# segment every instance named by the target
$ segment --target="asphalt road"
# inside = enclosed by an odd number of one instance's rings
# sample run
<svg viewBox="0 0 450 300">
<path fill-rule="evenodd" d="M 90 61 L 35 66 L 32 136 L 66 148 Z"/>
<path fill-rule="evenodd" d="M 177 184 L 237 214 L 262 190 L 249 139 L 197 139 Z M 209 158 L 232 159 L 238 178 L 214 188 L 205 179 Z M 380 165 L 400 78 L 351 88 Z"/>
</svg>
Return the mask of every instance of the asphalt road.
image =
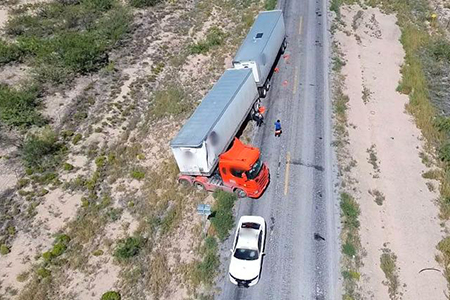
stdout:
<svg viewBox="0 0 450 300">
<path fill-rule="evenodd" d="M 261 149 L 263 159 L 270 167 L 271 183 L 262 197 L 256 200 L 248 199 L 239 200 L 237 207 L 237 219 L 243 215 L 258 215 L 264 217 L 269 227 L 261 281 L 251 288 L 239 288 L 229 282 L 227 275 L 233 232 L 222 248 L 222 254 L 227 258 L 222 267 L 223 271 L 219 280 L 220 293 L 218 299 L 228 300 L 235 299 L 255 300 L 314 299 L 340 299 L 341 295 L 338 281 L 339 273 L 339 253 L 338 234 L 339 208 L 333 188 L 335 175 L 333 152 L 331 146 L 331 106 L 328 81 L 329 43 L 326 0 L 280 0 L 278 5 L 284 12 L 288 41 L 287 56 L 282 57 L 278 64 L 279 72 L 274 75 L 268 97 L 262 103 L 267 107 L 266 124 L 255 130 L 253 144 Z M 279 138 L 274 138 L 273 124 L 277 118 L 281 120 L 283 135 Z"/>
</svg>

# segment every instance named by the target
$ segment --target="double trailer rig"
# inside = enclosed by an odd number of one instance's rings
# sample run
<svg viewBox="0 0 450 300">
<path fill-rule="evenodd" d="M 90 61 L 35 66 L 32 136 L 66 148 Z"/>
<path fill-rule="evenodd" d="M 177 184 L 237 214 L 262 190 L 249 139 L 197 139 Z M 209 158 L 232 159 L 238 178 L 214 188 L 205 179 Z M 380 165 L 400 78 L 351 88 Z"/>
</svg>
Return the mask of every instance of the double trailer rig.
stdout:
<svg viewBox="0 0 450 300">
<path fill-rule="evenodd" d="M 233 60 L 233 68 L 226 70 L 176 136 L 171 142 L 170 146 L 180 171 L 178 181 L 182 184 L 210 191 L 218 189 L 234 193 L 239 197 L 259 198 L 270 182 L 269 168 L 261 161 L 259 149 L 242 143 L 236 136 L 245 121 L 257 113 L 261 102 L 260 98 L 265 98 L 270 87 L 270 80 L 278 55 L 284 52 L 287 46 L 283 14 L 281 10 L 260 12 L 244 41 Z"/>
</svg>

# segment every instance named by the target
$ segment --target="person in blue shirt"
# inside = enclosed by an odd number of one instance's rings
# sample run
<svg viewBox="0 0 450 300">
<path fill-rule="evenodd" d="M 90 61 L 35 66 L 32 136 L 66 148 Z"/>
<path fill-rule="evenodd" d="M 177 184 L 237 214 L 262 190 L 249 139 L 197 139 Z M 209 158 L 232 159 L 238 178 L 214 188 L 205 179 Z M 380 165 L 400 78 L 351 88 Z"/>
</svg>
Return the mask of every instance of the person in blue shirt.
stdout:
<svg viewBox="0 0 450 300">
<path fill-rule="evenodd" d="M 280 137 L 282 132 L 280 120 L 278 120 L 274 123 L 275 127 L 275 137 Z"/>
</svg>

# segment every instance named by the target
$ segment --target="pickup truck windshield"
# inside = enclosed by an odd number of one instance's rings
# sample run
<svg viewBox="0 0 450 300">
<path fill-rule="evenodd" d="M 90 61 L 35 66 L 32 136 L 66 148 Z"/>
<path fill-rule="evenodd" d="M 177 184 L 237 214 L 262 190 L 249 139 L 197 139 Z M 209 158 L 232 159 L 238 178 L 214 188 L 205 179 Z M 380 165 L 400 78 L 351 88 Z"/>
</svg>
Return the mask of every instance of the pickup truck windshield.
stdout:
<svg viewBox="0 0 450 300">
<path fill-rule="evenodd" d="M 247 179 L 251 180 L 256 178 L 259 174 L 262 168 L 262 163 L 259 158 L 254 164 L 250 170 L 246 172 Z"/>
</svg>

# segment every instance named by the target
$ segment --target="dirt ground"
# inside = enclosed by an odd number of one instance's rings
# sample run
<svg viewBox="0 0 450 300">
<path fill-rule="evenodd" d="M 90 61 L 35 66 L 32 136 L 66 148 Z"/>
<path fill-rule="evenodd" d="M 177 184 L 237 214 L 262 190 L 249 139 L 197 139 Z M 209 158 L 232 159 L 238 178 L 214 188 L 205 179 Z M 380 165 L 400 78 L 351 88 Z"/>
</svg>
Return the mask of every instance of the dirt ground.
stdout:
<svg viewBox="0 0 450 300">
<path fill-rule="evenodd" d="M 434 200 L 438 197 L 438 182 L 427 180 L 421 176 L 427 169 L 419 156 L 423 149 L 424 143 L 420 132 L 415 125 L 411 116 L 406 113 L 405 106 L 408 102 L 408 96 L 399 94 L 396 89 L 401 78 L 400 69 L 405 54 L 399 39 L 401 34 L 394 15 L 387 15 L 374 8 L 363 9 L 357 5 L 341 7 L 343 26 L 335 35 L 340 50 L 343 54 L 345 62 L 341 72 L 345 77 L 345 85 L 344 92 L 349 96 L 348 115 L 349 149 L 356 164 L 350 172 L 357 181 L 354 194 L 360 205 L 361 241 L 363 254 L 360 285 L 364 299 L 445 299 L 446 281 L 441 272 L 432 270 L 420 272 L 423 268 L 440 268 L 434 257 L 437 253 L 436 246 L 444 234 L 444 229 L 440 224 L 438 208 Z M 382 254 L 387 252 L 393 254 L 394 268 L 391 273 L 395 279 L 388 281 L 380 265 Z"/>
<path fill-rule="evenodd" d="M 154 299 L 154 286 L 130 286 L 126 271 L 131 271 L 117 262 L 113 256 L 114 246 L 117 240 L 134 234 L 148 219 L 142 220 L 129 203 L 151 202 L 155 191 L 146 191 L 144 186 L 152 183 L 152 177 L 141 181 L 129 177 L 129 164 L 142 168 L 148 176 L 172 160 L 169 143 L 184 121 L 173 117 L 163 118 L 151 127 L 148 121 L 148 109 L 153 93 L 166 87 L 166 82 L 178 77 L 176 84 L 185 89 L 185 97 L 199 102 L 215 80 L 219 77 L 237 46 L 233 41 L 214 50 L 214 59 L 211 53 L 182 56 L 173 55 L 171 48 L 181 49 L 202 38 L 211 26 L 219 26 L 228 34 L 235 31 L 241 20 L 240 12 L 222 8 L 212 1 L 202 1 L 202 9 L 197 10 L 196 3 L 189 1 L 176 1 L 155 8 L 135 11 L 135 29 L 126 46 L 109 54 L 114 65 L 112 71 L 77 77 L 69 87 L 56 89 L 45 97 L 42 113 L 51 119 L 52 128 L 66 129 L 74 112 L 84 109 L 89 117 L 75 124 L 76 132 L 82 133 L 83 139 L 76 145 L 70 144 L 66 161 L 75 167 L 72 171 L 59 170 L 58 178 L 62 182 L 61 186 L 41 186 L 48 191 L 38 200 L 32 217 L 25 220 L 17 219 L 4 225 L 14 224 L 16 232 L 11 242 L 10 254 L 0 256 L 0 298 L 16 299 L 32 280 L 34 269 L 42 260 L 41 254 L 51 249 L 55 234 L 69 230 L 69 224 L 79 216 L 85 192 L 79 189 L 65 188 L 80 176 L 86 178 L 92 177 L 97 168 L 89 149 L 106 152 L 113 151 L 121 146 L 136 149 L 121 170 L 113 170 L 119 174 L 112 181 L 110 177 L 103 178 L 98 188 L 107 191 L 111 197 L 111 208 L 121 210 L 120 216 L 113 222 L 107 223 L 100 233 L 85 243 L 80 259 L 84 259 L 81 266 L 77 268 L 62 266 L 53 281 L 54 299 L 99 299 L 104 292 L 113 289 L 123 290 L 126 296 L 137 299 Z M 196 214 L 195 207 L 201 201 L 212 202 L 211 198 L 204 200 L 201 194 L 183 200 L 185 204 L 172 230 L 165 235 L 158 235 L 159 240 L 154 241 L 152 253 L 158 253 L 164 248 L 167 271 L 172 277 L 163 277 L 164 289 L 159 299 L 185 299 L 193 293 L 182 268 L 199 258 L 198 247 L 201 240 L 198 229 L 202 221 Z M 17 137 L 2 134 L 0 152 L 0 195 L 10 198 L 15 205 L 27 207 L 27 201 L 18 192 L 17 182 L 24 174 L 17 152 Z M 0 68 L 0 82 L 11 84 L 19 82 L 28 75 L 26 65 L 16 64 Z M 7 19 L 8 6 L 0 6 L 0 29 Z M 86 108 L 81 102 L 90 96 L 96 100 Z M 255 6 L 244 11 L 254 14 L 260 9 Z M 21 0 L 17 5 L 38 2 L 35 0 Z M 127 107 L 132 112 L 125 118 L 121 113 Z M 92 255 L 93 250 L 100 250 L 104 253 L 99 256 Z M 157 73 L 155 69 L 161 61 L 166 62 Z M 142 259 L 153 262 L 152 254 Z M 173 200 L 168 199 L 167 212 L 171 207 Z M 156 194 L 162 194 L 166 191 L 157 189 Z M 23 191 L 32 191 L 28 185 Z M 196 18 L 190 17 L 195 12 Z"/>
</svg>

